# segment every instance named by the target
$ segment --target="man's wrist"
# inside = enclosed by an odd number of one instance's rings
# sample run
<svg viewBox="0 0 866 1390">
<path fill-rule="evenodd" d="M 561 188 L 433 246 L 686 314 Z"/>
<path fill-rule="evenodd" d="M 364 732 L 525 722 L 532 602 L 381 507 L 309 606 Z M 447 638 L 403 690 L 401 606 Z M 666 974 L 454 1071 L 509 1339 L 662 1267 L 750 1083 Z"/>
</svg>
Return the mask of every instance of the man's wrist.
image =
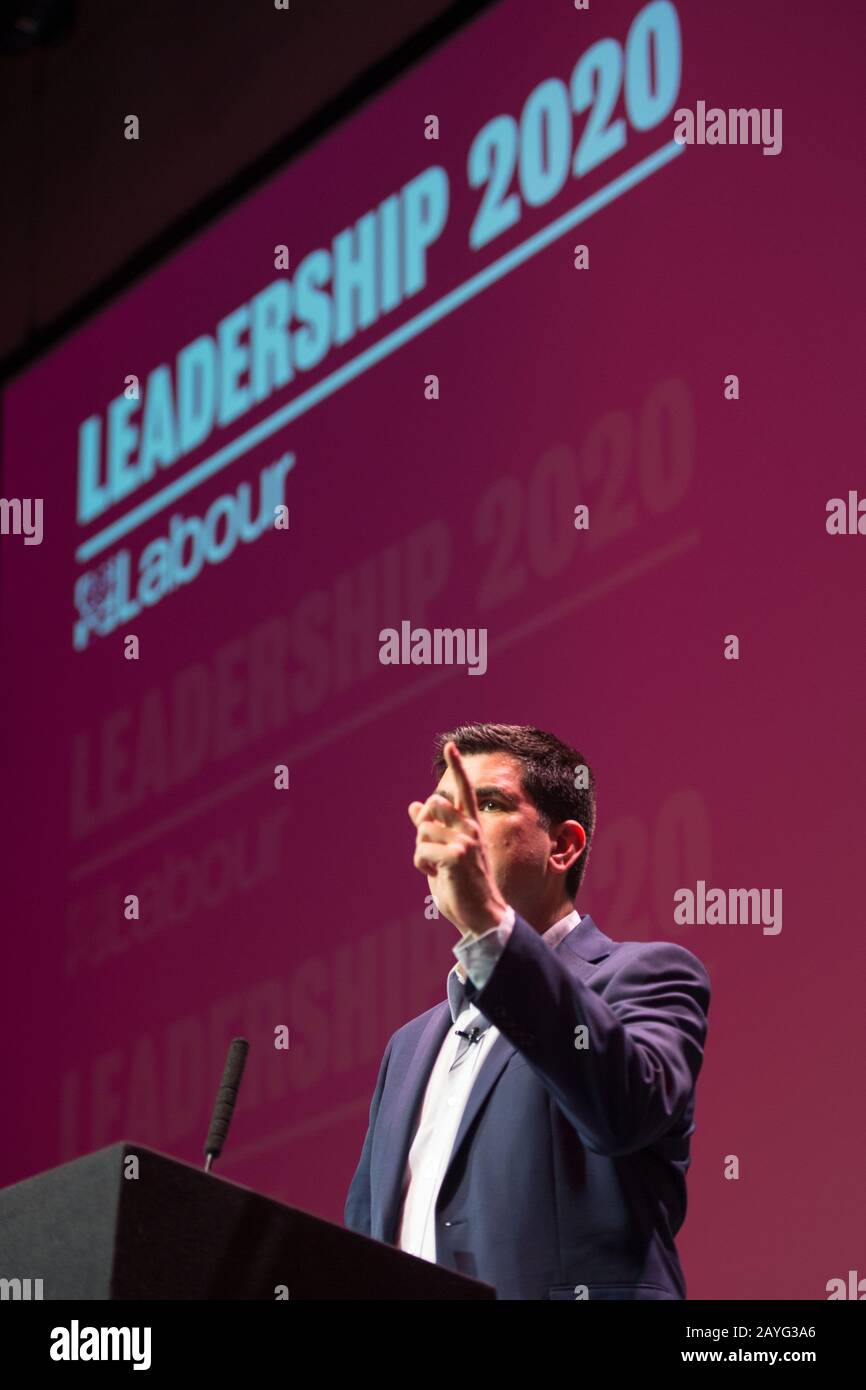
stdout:
<svg viewBox="0 0 866 1390">
<path fill-rule="evenodd" d="M 509 913 L 509 906 L 502 897 L 491 900 L 485 907 L 465 928 L 467 934 L 475 939 L 501 925 Z"/>
</svg>

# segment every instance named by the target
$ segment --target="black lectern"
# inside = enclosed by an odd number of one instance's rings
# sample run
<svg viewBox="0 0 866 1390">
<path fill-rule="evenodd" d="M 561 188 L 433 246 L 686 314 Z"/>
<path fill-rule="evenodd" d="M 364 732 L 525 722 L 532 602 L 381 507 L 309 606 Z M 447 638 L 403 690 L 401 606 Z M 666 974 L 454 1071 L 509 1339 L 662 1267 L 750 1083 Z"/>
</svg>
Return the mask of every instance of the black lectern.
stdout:
<svg viewBox="0 0 866 1390">
<path fill-rule="evenodd" d="M 135 1143 L 120 1142 L 0 1191 L 0 1280 L 42 1280 L 43 1299 L 275 1300 L 280 1296 L 294 1300 L 494 1299 L 494 1287 L 442 1268 Z"/>
</svg>

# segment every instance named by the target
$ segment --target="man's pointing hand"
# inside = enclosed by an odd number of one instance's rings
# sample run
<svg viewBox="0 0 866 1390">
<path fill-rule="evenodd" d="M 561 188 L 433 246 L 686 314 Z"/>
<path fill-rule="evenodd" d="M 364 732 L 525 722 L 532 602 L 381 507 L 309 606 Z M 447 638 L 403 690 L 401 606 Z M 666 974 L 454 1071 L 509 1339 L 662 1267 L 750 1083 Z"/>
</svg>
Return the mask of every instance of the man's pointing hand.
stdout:
<svg viewBox="0 0 866 1390">
<path fill-rule="evenodd" d="M 456 785 L 455 802 L 436 791 L 424 802 L 413 801 L 408 808 L 408 813 L 417 830 L 414 865 L 429 878 L 438 909 L 462 932 L 480 935 L 499 924 L 508 907 L 492 877 L 474 790 L 456 745 L 452 740 L 445 745 L 443 753 Z"/>
</svg>

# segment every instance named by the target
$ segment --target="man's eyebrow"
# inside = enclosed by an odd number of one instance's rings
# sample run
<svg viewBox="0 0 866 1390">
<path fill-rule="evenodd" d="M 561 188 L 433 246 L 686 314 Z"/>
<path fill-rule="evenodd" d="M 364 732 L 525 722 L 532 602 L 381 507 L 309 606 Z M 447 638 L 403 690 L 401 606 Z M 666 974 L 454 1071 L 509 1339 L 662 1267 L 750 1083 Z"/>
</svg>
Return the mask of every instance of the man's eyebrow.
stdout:
<svg viewBox="0 0 866 1390">
<path fill-rule="evenodd" d="M 514 794 L 494 785 L 477 785 L 474 790 L 477 801 L 487 797 L 493 796 L 506 801 L 511 805 L 517 805 L 518 797 Z M 450 792 L 444 789 L 437 789 L 436 794 L 454 803 L 454 797 Z"/>
</svg>

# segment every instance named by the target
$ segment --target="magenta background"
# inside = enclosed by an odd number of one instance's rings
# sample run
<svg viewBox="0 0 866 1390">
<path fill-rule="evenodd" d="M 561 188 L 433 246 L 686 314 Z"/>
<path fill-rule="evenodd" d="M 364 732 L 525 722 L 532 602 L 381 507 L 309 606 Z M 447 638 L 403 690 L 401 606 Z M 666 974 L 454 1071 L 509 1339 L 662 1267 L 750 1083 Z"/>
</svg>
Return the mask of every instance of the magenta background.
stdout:
<svg viewBox="0 0 866 1390">
<path fill-rule="evenodd" d="M 827 1279 L 866 1269 L 862 1081 L 863 580 L 864 538 L 825 535 L 826 500 L 863 486 L 862 10 L 850 5 L 680 3 L 684 74 L 677 103 L 783 107 L 784 153 L 765 158 L 757 148 L 693 149 L 127 539 L 135 557 L 175 510 L 197 513 L 291 447 L 298 461 L 286 484 L 292 531 L 258 540 L 134 621 L 143 660 L 121 660 L 122 628 L 76 655 L 71 646 L 77 425 L 90 411 L 102 412 L 128 370 L 145 374 L 270 281 L 274 243 L 288 242 L 293 265 L 432 162 L 448 167 L 452 201 L 447 230 L 432 249 L 428 288 L 291 384 L 297 393 L 665 142 L 673 123 L 628 138 L 627 148 L 475 255 L 467 246 L 477 195 L 465 187 L 465 157 L 477 128 L 500 110 L 515 114 L 542 77 L 567 77 L 585 45 L 608 34 L 624 40 L 638 0 L 575 11 L 508 0 L 475 22 L 10 386 L 4 402 L 4 495 L 45 497 L 45 544 L 3 540 L 2 655 L 6 703 L 5 860 L 8 1061 L 0 1181 L 10 1182 L 122 1137 L 198 1162 L 227 1039 L 240 1030 L 252 1041 L 250 1068 L 221 1173 L 337 1221 L 362 1142 L 373 1081 L 389 1035 L 443 995 L 454 929 L 423 919 L 425 881 L 414 869 L 406 803 L 430 789 L 430 745 L 435 731 L 470 718 L 538 723 L 577 745 L 593 762 L 600 788 L 598 839 L 578 906 L 615 938 L 681 940 L 708 964 L 713 983 L 708 1050 L 699 1086 L 688 1218 L 678 1239 L 691 1298 L 824 1298 Z M 373 654 L 383 623 L 489 627 L 489 672 L 377 667 L 304 713 L 290 703 L 283 726 L 81 842 L 71 840 L 68 812 L 71 738 L 267 617 L 292 616 L 300 599 L 426 525 L 442 548 L 443 582 L 426 610 L 377 612 L 365 643 Z M 578 482 L 563 507 L 600 498 L 585 441 L 602 416 L 625 410 L 635 429 L 646 394 L 669 377 L 685 383 L 695 417 L 694 475 L 681 502 L 656 515 L 642 502 L 632 461 L 623 498 L 635 512 L 628 532 L 591 550 L 575 535 L 573 559 L 548 577 L 535 567 L 525 498 L 536 461 L 554 445 L 574 449 Z M 133 841 L 133 848 L 85 882 L 130 893 L 169 848 L 186 855 L 282 806 L 288 814 L 280 875 L 96 966 L 65 975 L 64 922 L 76 866 Z M 784 930 L 770 938 L 757 926 L 675 928 L 671 895 L 700 877 L 712 886 L 783 888 Z M 493 549 L 477 527 L 478 499 L 505 474 L 519 481 L 513 593 L 483 609 L 478 599 Z M 187 1077 L 168 1074 L 165 1031 L 184 1018 L 199 1037 L 212 1002 L 271 980 L 275 994 L 254 1019 L 231 1009 Z M 61 1076 L 116 1049 L 115 1110 L 96 1130 L 85 1100 L 79 1134 L 62 1139 Z M 665 806 L 689 812 L 683 853 L 666 852 Z M 286 392 L 211 439 L 182 469 L 289 398 Z M 155 1074 L 134 1085 L 129 1063 L 144 1034 L 153 1039 Z M 433 110 L 443 123 L 439 145 L 420 141 L 421 122 Z M 261 767 L 261 783 L 196 808 Z M 279 799 L 269 769 L 289 763 L 292 790 Z M 571 246 L 589 243 L 591 271 L 572 270 Z M 423 401 L 423 376 L 440 374 L 442 401 Z M 276 1023 L 293 1030 L 289 1055 L 271 1048 Z M 722 378 L 739 373 L 742 401 L 723 401 Z M 722 660 L 723 637 L 740 635 L 741 661 Z M 341 971 L 342 997 L 356 983 L 354 1015 L 333 1000 Z M 740 1181 L 723 1180 L 724 1157 L 740 1157 Z"/>
</svg>

